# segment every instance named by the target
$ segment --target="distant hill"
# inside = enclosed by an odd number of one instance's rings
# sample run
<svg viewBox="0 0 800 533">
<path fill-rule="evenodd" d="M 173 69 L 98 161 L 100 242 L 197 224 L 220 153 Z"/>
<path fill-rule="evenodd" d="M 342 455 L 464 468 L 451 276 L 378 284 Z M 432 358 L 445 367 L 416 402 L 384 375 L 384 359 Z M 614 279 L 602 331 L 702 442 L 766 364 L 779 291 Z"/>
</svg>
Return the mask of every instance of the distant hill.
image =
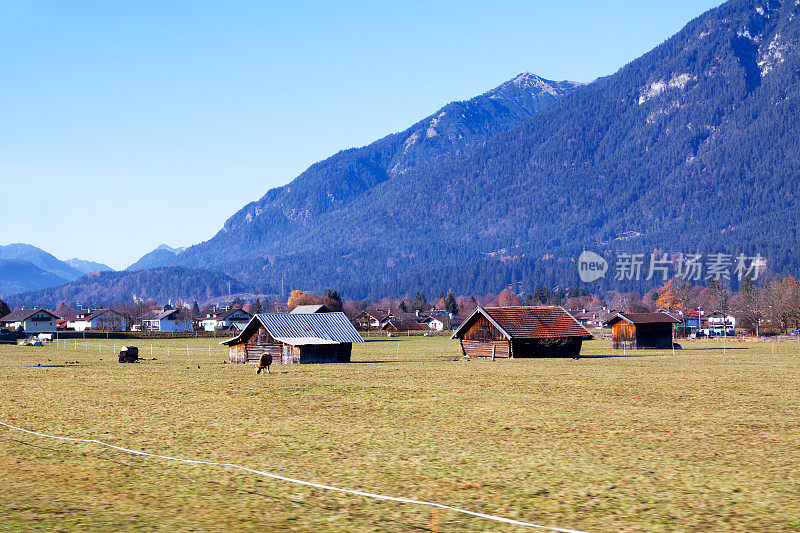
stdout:
<svg viewBox="0 0 800 533">
<path fill-rule="evenodd" d="M 141 257 L 141 258 L 124 270 L 133 271 L 155 268 L 169 265 L 175 261 L 176 256 L 183 252 L 186 248 L 174 248 L 162 243 L 157 248 Z"/>
<path fill-rule="evenodd" d="M 381 186 L 391 187 L 394 181 L 414 174 L 416 169 L 424 169 L 445 153 L 460 153 L 520 124 L 531 117 L 553 106 L 581 85 L 575 82 L 546 80 L 530 73 L 523 73 L 494 89 L 467 101 L 451 103 L 402 132 L 389 135 L 365 147 L 344 150 L 312 166 L 287 185 L 270 190 L 260 200 L 250 203 L 229 219 L 222 230 L 212 240 L 189 248 L 171 263 L 176 264 L 206 266 L 217 264 L 247 255 L 283 253 L 295 247 L 287 248 L 285 244 L 315 226 L 319 217 L 342 209 L 367 192 Z M 434 184 L 433 196 L 447 183 Z M 403 218 L 414 219 L 413 205 Z M 370 228 L 358 228 L 358 233 L 369 232 Z"/>
<path fill-rule="evenodd" d="M 61 285 L 67 282 L 65 279 L 46 271 L 27 261 L 5 260 L 0 260 L 0 296 L 4 297 L 11 294 Z"/>
<path fill-rule="evenodd" d="M 63 261 L 73 268 L 84 274 L 91 272 L 106 271 L 112 271 L 116 270 L 102 263 L 86 260 L 75 258 L 74 258 Z"/>
<path fill-rule="evenodd" d="M 615 252 L 762 253 L 772 272 L 800 275 L 800 257 L 796 252 L 800 229 L 800 3 L 796 0 L 732 0 L 688 23 L 679 33 L 614 74 L 582 87 L 553 84 L 526 74 L 474 100 L 450 105 L 400 134 L 391 135 L 364 148 L 347 150 L 313 166 L 287 185 L 272 190 L 231 217 L 217 235 L 175 257 L 174 263 L 215 267 L 258 287 L 260 292 L 274 292 L 283 280 L 312 290 L 333 286 L 353 297 L 398 294 L 418 289 L 434 294 L 449 287 L 480 294 L 511 285 L 529 291 L 535 283 L 578 285 L 574 258 L 585 248 L 608 254 Z M 537 108 L 525 95 L 544 98 Z M 617 283 L 616 289 L 638 288 Z"/>
<path fill-rule="evenodd" d="M 31 245 L 22 243 L 15 243 L 4 246 L 0 244 L 0 260 L 7 260 L 27 262 L 32 264 L 44 271 L 55 275 L 68 281 L 76 279 L 83 274 L 81 271 L 58 259 L 51 254 L 41 249 Z"/>
<path fill-rule="evenodd" d="M 181 267 L 165 267 L 156 269 L 133 271 L 102 272 L 90 274 L 62 286 L 18 294 L 8 297 L 9 306 L 39 306 L 55 307 L 61 302 L 95 307 L 123 302 L 133 302 L 134 298 L 153 299 L 158 302 L 165 302 L 170 299 L 191 302 L 195 300 L 203 302 L 213 297 L 229 294 L 252 292 L 252 288 L 222 273 Z"/>
</svg>

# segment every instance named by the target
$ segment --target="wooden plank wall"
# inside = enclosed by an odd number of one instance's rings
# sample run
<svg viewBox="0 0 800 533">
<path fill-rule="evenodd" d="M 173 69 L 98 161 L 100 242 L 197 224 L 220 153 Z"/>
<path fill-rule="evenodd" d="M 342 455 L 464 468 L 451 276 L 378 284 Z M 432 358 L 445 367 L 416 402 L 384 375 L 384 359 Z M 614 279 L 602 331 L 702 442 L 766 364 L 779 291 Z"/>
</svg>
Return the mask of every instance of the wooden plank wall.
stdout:
<svg viewBox="0 0 800 533">
<path fill-rule="evenodd" d="M 495 341 L 502 341 L 506 340 L 502 333 L 482 315 L 479 315 L 473 324 L 464 332 L 463 337 L 464 340 L 488 342 Z"/>
<path fill-rule="evenodd" d="M 620 321 L 612 326 L 612 349 L 636 349 L 636 326 L 624 321 Z"/>
<path fill-rule="evenodd" d="M 462 352 L 469 357 L 492 357 L 493 353 L 496 358 L 510 358 L 510 344 L 507 340 L 484 342 L 480 341 L 461 339 Z"/>
</svg>

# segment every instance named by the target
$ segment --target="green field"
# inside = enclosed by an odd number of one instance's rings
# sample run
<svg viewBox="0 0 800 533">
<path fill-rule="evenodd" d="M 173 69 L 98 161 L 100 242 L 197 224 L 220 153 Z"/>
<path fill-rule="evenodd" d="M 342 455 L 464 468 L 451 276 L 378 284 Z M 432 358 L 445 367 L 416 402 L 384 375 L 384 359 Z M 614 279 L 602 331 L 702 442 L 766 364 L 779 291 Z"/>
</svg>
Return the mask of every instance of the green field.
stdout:
<svg viewBox="0 0 800 533">
<path fill-rule="evenodd" d="M 767 343 L 740 343 L 684 342 L 684 351 L 647 353 L 642 357 L 588 357 L 577 360 L 458 361 L 456 345 L 445 337 L 414 337 L 357 345 L 351 365 L 273 365 L 273 375 L 255 375 L 255 367 L 224 364 L 228 353 L 213 339 L 154 341 L 152 361 L 147 340 L 135 341 L 146 360 L 136 365 L 119 365 L 112 351 L 121 341 L 80 341 L 65 348 L 0 346 L 0 421 L 55 435 L 90 438 L 130 448 L 181 457 L 233 463 L 319 483 L 435 502 L 540 524 L 589 531 L 798 531 L 800 520 L 800 343 Z M 96 445 L 52 440 L 0 427 L 0 530 L 374 530 L 443 531 L 523 529 L 445 511 L 319 490 L 220 467 L 181 464 L 123 453 Z M 583 346 L 585 355 L 609 355 L 609 340 L 595 340 Z"/>
</svg>

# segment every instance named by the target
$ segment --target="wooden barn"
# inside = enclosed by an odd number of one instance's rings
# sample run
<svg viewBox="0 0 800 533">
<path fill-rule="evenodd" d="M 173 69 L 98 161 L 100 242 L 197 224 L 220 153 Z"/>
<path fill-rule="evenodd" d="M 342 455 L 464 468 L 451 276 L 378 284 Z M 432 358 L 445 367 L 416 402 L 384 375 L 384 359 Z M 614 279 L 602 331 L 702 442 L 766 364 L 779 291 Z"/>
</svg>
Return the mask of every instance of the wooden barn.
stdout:
<svg viewBox="0 0 800 533">
<path fill-rule="evenodd" d="M 580 353 L 583 338 L 591 338 L 591 334 L 561 307 L 519 307 L 479 307 L 456 329 L 451 338 L 459 338 L 463 356 L 472 357 L 511 358 L 544 357 L 577 357 Z"/>
<path fill-rule="evenodd" d="M 631 350 L 642 349 L 671 349 L 673 341 L 673 325 L 680 322 L 667 313 L 618 313 L 607 320 L 604 325 L 612 328 L 612 349 L 616 350 L 623 349 Z"/>
<path fill-rule="evenodd" d="M 250 363 L 257 364 L 262 354 L 271 353 L 274 364 L 335 363 L 350 362 L 352 343 L 364 342 L 344 314 L 340 312 L 322 313 L 256 314 L 236 337 L 220 343 L 229 346 L 229 359 L 231 363 Z"/>
</svg>

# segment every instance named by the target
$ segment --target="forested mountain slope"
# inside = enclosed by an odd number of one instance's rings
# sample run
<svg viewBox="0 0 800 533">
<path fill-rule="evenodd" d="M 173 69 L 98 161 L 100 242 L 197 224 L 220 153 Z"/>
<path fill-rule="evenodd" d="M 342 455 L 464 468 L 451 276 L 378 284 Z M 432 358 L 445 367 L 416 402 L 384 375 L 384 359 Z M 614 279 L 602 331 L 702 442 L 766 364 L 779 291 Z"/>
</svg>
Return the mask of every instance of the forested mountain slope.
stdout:
<svg viewBox="0 0 800 533">
<path fill-rule="evenodd" d="M 366 148 L 342 153 L 308 170 L 318 178 L 301 177 L 236 214 L 215 238 L 189 250 L 181 259 L 218 267 L 269 292 L 285 280 L 305 288 L 336 287 L 354 296 L 388 294 L 423 288 L 432 293 L 452 286 L 463 292 L 486 293 L 511 283 L 577 283 L 574 258 L 584 247 L 598 251 L 762 253 L 772 271 L 793 274 L 800 272 L 796 249 L 800 227 L 800 83 L 800 5 L 794 0 L 732 0 L 694 20 L 672 38 L 614 74 L 571 92 L 517 125 L 456 150 L 441 150 L 421 164 L 395 162 L 401 146 L 423 131 L 424 121 L 401 135 L 381 140 L 393 149 Z M 433 115 L 426 124 L 438 132 Z"/>
</svg>

